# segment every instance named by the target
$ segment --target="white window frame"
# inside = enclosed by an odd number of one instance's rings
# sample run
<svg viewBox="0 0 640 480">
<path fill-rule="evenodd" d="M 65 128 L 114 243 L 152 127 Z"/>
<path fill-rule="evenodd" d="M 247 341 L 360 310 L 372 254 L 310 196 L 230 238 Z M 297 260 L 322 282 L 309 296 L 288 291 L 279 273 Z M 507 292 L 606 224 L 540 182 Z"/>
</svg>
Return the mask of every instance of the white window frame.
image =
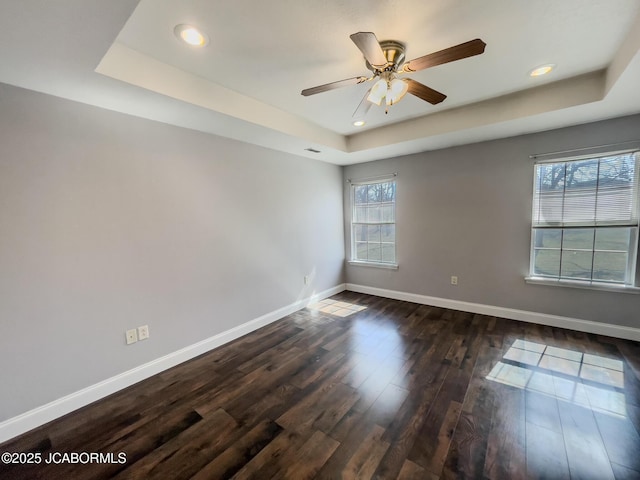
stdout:
<svg viewBox="0 0 640 480">
<path fill-rule="evenodd" d="M 397 254 L 397 221 L 396 216 L 397 194 L 397 183 L 395 174 L 389 176 L 377 177 L 355 181 L 349 180 L 350 186 L 350 213 L 350 246 L 351 248 L 349 264 L 353 265 L 382 268 L 391 269 L 398 269 Z M 356 214 L 355 191 L 358 186 L 382 184 L 384 183 L 394 183 L 393 214 L 393 221 L 363 222 L 356 222 Z M 387 261 L 365 260 L 357 259 L 356 241 L 355 234 L 356 226 L 360 225 L 393 225 L 395 232 L 393 242 L 384 242 L 380 241 L 380 245 L 393 243 L 394 251 L 394 262 Z"/>
<path fill-rule="evenodd" d="M 529 275 L 525 277 L 527 283 L 551 285 L 633 293 L 640 293 L 640 274 L 638 262 L 639 250 L 640 224 L 640 189 L 638 185 L 640 174 L 640 153 L 638 149 L 630 150 L 554 159 L 536 162 L 534 166 L 533 183 L 533 197 Z M 635 157 L 636 204 L 632 206 L 636 213 L 635 219 L 625 224 L 619 223 L 615 225 L 599 224 L 595 222 L 575 223 L 571 225 L 562 224 L 541 226 L 535 224 L 535 213 L 537 169 L 542 164 L 559 164 L 590 159 L 598 159 L 632 153 Z M 582 279 L 563 277 L 560 269 L 558 276 L 546 276 L 535 273 L 535 255 L 536 251 L 535 234 L 538 229 L 557 229 L 562 230 L 561 243 L 558 249 L 561 253 L 559 269 L 562 267 L 563 239 L 565 231 L 575 228 L 594 229 L 594 243 L 591 253 L 598 252 L 595 245 L 595 236 L 598 230 L 613 227 L 631 228 L 633 237 L 629 245 L 625 283 L 618 283 L 611 281 L 593 279 L 593 259 L 590 279 Z"/>
</svg>

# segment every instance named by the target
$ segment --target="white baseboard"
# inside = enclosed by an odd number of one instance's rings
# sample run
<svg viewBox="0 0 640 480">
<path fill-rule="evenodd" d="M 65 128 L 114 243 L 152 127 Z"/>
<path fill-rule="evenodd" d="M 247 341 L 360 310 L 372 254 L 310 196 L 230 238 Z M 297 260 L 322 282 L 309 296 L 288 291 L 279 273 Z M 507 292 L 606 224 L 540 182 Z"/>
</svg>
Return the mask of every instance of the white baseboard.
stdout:
<svg viewBox="0 0 640 480">
<path fill-rule="evenodd" d="M 346 284 L 341 284 L 334 287 L 266 314 L 226 331 L 134 368 L 46 404 L 4 421 L 0 423 L 0 444 L 19 435 L 132 385 L 138 382 L 200 355 L 280 319 L 310 304 L 346 290 Z"/>
<path fill-rule="evenodd" d="M 449 299 L 390 290 L 347 283 L 346 289 L 353 292 L 369 294 L 383 297 L 439 307 L 492 316 L 563 328 L 590 333 L 637 341 L 640 341 L 640 329 L 573 318 L 487 305 Z"/>
</svg>

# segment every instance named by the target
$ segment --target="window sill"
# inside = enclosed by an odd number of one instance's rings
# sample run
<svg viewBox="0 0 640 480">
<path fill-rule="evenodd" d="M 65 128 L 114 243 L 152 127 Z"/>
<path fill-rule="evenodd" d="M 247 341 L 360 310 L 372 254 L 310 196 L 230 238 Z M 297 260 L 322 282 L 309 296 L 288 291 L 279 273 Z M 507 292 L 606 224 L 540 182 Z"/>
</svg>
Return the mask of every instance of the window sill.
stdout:
<svg viewBox="0 0 640 480">
<path fill-rule="evenodd" d="M 361 266 L 379 268 L 385 269 L 398 270 L 398 264 L 383 263 L 379 263 L 359 261 L 348 261 L 349 265 L 356 266 Z"/>
<path fill-rule="evenodd" d="M 557 280 L 541 277 L 533 277 L 527 276 L 524 281 L 529 284 L 555 286 L 586 289 L 605 291 L 619 293 L 623 293 L 640 294 L 640 287 L 621 285 L 591 282 L 564 280 Z"/>
</svg>

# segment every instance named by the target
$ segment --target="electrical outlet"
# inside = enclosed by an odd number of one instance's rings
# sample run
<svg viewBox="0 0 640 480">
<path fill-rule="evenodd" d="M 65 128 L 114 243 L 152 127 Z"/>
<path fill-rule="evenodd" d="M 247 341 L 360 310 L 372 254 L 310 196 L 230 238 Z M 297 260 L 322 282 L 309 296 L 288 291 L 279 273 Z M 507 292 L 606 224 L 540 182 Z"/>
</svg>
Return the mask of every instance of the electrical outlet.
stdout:
<svg viewBox="0 0 640 480">
<path fill-rule="evenodd" d="M 456 276 L 451 276 L 451 285 L 457 286 L 458 284 L 458 277 Z"/>
<path fill-rule="evenodd" d="M 126 343 L 127 345 L 132 344 L 137 342 L 138 340 L 137 330 L 136 329 L 126 330 Z"/>
<path fill-rule="evenodd" d="M 137 329 L 138 335 L 138 339 L 141 340 L 148 339 L 149 337 L 149 329 L 148 325 L 143 325 L 145 326 L 139 326 Z"/>
<path fill-rule="evenodd" d="M 305 275 L 304 278 L 304 284 L 307 285 L 310 283 L 310 277 L 307 275 Z"/>
</svg>

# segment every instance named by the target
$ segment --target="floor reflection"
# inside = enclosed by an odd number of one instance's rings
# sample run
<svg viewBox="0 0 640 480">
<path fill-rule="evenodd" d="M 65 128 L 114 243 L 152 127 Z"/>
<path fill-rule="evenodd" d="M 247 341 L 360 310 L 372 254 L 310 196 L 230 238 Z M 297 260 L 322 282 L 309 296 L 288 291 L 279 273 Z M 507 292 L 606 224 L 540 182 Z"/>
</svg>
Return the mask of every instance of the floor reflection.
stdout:
<svg viewBox="0 0 640 480">
<path fill-rule="evenodd" d="M 373 412 L 394 412 L 401 404 L 405 397 L 397 392 L 404 387 L 404 378 L 399 378 L 398 374 L 404 365 L 402 354 L 404 349 L 404 342 L 394 323 L 387 323 L 376 320 L 355 317 L 348 340 L 349 350 L 361 359 L 354 366 L 348 377 L 348 384 L 357 389 L 361 398 L 359 407 L 371 406 Z"/>
<path fill-rule="evenodd" d="M 352 314 L 366 309 L 366 307 L 345 302 L 328 299 L 326 299 L 308 306 L 309 309 L 342 317 L 346 317 Z"/>
<path fill-rule="evenodd" d="M 627 412 L 624 392 L 624 378 L 622 361 L 560 348 L 523 340 L 516 340 L 503 357 L 503 361 L 497 363 L 486 378 L 493 381 L 554 397 L 560 400 L 611 415 L 625 417 Z"/>
</svg>

